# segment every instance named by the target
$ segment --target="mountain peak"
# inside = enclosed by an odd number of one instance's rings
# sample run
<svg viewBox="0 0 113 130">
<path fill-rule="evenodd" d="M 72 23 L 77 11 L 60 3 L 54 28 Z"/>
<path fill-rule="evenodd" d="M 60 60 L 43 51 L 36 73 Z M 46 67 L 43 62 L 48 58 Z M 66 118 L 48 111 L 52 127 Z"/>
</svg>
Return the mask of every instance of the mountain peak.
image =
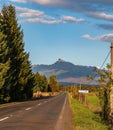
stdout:
<svg viewBox="0 0 113 130">
<path fill-rule="evenodd" d="M 59 58 L 57 62 L 66 62 L 64 60 Z"/>
<path fill-rule="evenodd" d="M 32 67 L 32 71 L 35 73 L 37 72 L 48 77 L 52 75 L 56 75 L 58 79 L 59 83 L 60 82 L 80 83 L 80 79 L 82 76 L 83 82 L 82 80 L 83 84 L 87 84 L 89 81 L 88 82 L 86 81 L 87 77 L 87 75 L 90 75 L 94 77 L 95 76 L 94 69 L 96 67 L 84 66 L 78 65 L 74 65 L 73 63 L 65 61 L 61 59 L 58 59 L 54 64 L 48 65 L 37 65 L 36 67 L 36 65 Z"/>
</svg>

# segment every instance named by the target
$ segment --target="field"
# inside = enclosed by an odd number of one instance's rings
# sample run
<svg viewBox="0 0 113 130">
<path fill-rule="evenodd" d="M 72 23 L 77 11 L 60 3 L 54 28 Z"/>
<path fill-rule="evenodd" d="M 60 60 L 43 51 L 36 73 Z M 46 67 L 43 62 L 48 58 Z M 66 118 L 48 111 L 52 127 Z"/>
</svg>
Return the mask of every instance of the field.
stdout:
<svg viewBox="0 0 113 130">
<path fill-rule="evenodd" d="M 88 94 L 86 95 L 87 105 L 89 109 L 96 113 L 99 113 L 101 110 L 99 99 L 94 93 L 90 93 L 92 94 Z"/>
<path fill-rule="evenodd" d="M 87 104 L 88 106 L 86 106 L 82 104 L 77 100 L 71 97 L 73 96 L 69 95 L 69 98 L 72 110 L 74 115 L 73 118 L 73 122 L 75 126 L 75 130 L 108 130 L 108 127 L 101 122 L 101 118 L 100 118 L 99 114 L 95 114 L 96 111 L 100 111 L 99 101 L 97 97 L 95 96 L 97 95 L 90 95 L 86 97 L 88 102 L 88 104 Z"/>
</svg>

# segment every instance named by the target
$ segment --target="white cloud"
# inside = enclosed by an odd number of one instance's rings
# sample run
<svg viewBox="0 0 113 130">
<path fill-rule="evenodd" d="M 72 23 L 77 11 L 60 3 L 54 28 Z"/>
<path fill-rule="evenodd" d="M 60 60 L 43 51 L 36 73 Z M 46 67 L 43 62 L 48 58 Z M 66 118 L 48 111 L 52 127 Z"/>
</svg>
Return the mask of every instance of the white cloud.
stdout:
<svg viewBox="0 0 113 130">
<path fill-rule="evenodd" d="M 113 42 L 113 34 L 105 34 L 107 35 L 103 35 L 96 38 L 97 40 L 101 40 L 107 42 Z"/>
<path fill-rule="evenodd" d="M 65 23 L 72 22 L 77 23 L 82 22 L 85 20 L 81 18 L 79 19 L 78 19 L 72 16 L 66 16 L 64 15 L 56 18 L 52 16 L 46 14 L 45 12 L 37 10 L 26 8 L 18 7 L 16 6 L 17 15 L 21 20 L 19 21 L 23 22 L 36 23 L 50 24 L 54 24 Z"/>
<path fill-rule="evenodd" d="M 82 36 L 84 38 L 90 40 L 95 40 L 95 38 L 93 38 L 88 34 L 86 34 Z"/>
<path fill-rule="evenodd" d="M 87 34 L 83 35 L 82 37 L 89 40 L 98 40 L 106 42 L 113 42 L 113 34 L 107 34 L 95 37 L 94 38 Z"/>
<path fill-rule="evenodd" d="M 90 0 L 29 0 L 30 2 L 34 2 L 42 5 L 52 7 L 63 8 L 77 12 L 84 14 L 87 16 L 98 19 L 111 20 L 113 20 L 113 15 L 111 14 L 107 14 L 105 13 L 109 10 L 111 10 L 110 12 L 112 13 L 113 8 L 112 10 L 113 1 L 111 0 L 92 0 L 94 1 Z"/>
<path fill-rule="evenodd" d="M 36 23 L 50 24 L 58 24 L 62 22 L 61 20 L 48 20 L 41 18 L 30 18 L 32 19 L 27 19 L 23 22 Z"/>
<path fill-rule="evenodd" d="M 108 14 L 100 12 L 89 12 L 88 15 L 91 16 L 95 18 L 107 20 L 113 21 L 113 15 Z"/>
<path fill-rule="evenodd" d="M 58 20 L 53 17 L 46 14 L 45 13 L 45 12 L 37 10 L 30 9 L 28 8 L 16 7 L 17 14 L 19 18 L 22 18 L 21 21 L 22 22 L 36 23 L 51 24 L 58 24 L 62 21 L 60 20 Z"/>
<path fill-rule="evenodd" d="M 29 18 L 23 21 L 26 22 L 33 23 L 37 23 L 50 24 L 57 24 L 71 22 L 75 22 L 76 23 L 81 22 L 84 20 L 73 18 L 75 17 L 68 16 L 67 18 L 66 15 L 64 19 L 64 16 L 61 16 L 61 19 L 54 19 L 56 18 L 49 16 L 45 15 L 42 17 L 33 18 Z M 72 19 L 66 19 L 70 17 Z"/>
<path fill-rule="evenodd" d="M 27 0 L 9 0 L 12 2 L 23 3 L 27 3 Z"/>
<path fill-rule="evenodd" d="M 44 12 L 42 11 L 30 9 L 26 8 L 16 7 L 16 10 L 18 14 L 18 17 L 36 17 L 44 15 Z"/>
<path fill-rule="evenodd" d="M 75 22 L 76 23 L 85 21 L 85 20 L 81 18 L 79 19 L 76 18 L 71 16 L 62 16 L 62 20 L 64 20 L 66 22 Z"/>
</svg>

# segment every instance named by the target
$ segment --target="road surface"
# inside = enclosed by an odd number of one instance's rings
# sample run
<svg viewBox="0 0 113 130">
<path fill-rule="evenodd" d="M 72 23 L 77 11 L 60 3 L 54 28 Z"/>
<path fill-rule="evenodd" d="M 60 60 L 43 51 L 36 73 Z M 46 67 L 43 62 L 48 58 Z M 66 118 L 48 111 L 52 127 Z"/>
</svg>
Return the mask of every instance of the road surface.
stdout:
<svg viewBox="0 0 113 130">
<path fill-rule="evenodd" d="M 61 94 L 52 98 L 37 100 L 33 101 L 29 101 L 13 105 L 10 106 L 0 107 L 0 130 L 74 130 L 72 124 L 72 114 L 69 105 L 67 94 Z"/>
</svg>

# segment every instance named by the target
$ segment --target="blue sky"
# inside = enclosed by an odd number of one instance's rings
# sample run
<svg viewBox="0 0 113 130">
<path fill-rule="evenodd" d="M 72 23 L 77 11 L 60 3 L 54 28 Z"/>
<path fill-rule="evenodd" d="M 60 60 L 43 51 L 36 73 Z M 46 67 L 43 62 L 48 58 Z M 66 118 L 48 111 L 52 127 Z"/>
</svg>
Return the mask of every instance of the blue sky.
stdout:
<svg viewBox="0 0 113 130">
<path fill-rule="evenodd" d="M 17 14 L 19 25 L 20 23 L 24 33 L 25 51 L 30 52 L 30 60 L 32 64 L 52 64 L 60 58 L 66 61 L 72 62 L 77 65 L 98 66 L 101 66 L 106 57 L 110 50 L 110 43 L 113 42 L 113 0 L 0 0 L 0 7 L 1 9 L 3 4 L 12 4 L 15 6 Z M 109 57 L 108 59 L 106 63 L 109 63 Z"/>
</svg>

